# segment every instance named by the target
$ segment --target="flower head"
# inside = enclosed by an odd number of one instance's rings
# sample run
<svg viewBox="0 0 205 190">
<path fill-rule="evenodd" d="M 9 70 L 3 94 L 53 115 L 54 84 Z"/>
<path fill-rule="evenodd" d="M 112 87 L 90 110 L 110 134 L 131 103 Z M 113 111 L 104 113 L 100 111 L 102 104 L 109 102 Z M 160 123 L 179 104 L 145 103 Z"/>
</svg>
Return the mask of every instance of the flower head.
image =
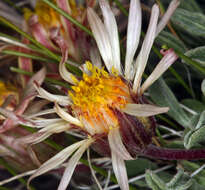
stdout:
<svg viewBox="0 0 205 190">
<path fill-rule="evenodd" d="M 0 99 L 0 106 L 2 106 L 2 105 L 6 99 L 7 98 L 12 95 L 12 97 L 13 95 L 15 100 L 12 102 L 13 106 L 18 102 L 18 93 L 16 87 L 11 84 L 7 83 L 9 84 L 6 84 L 2 81 L 0 81 L 0 92 L 1 90 Z"/>
<path fill-rule="evenodd" d="M 78 29 L 68 20 L 64 16 L 60 15 L 52 8 L 42 1 L 38 0 L 36 4 L 35 11 L 33 12 L 28 9 L 24 9 L 24 17 L 28 26 L 28 31 L 32 33 L 36 40 L 52 51 L 59 52 L 59 48 L 56 44 L 55 39 L 56 35 L 56 31 L 58 31 L 57 36 L 61 38 L 65 41 L 66 46 L 69 46 L 68 50 L 69 56 L 77 61 L 81 61 L 88 57 L 83 50 L 90 45 L 87 40 L 88 36 L 83 33 L 80 33 Z M 73 0 L 53 0 L 52 2 L 56 5 L 83 25 L 87 25 L 86 16 L 86 9 L 82 5 L 77 3 Z M 94 6 L 95 3 L 88 3 L 90 6 Z"/>
<path fill-rule="evenodd" d="M 135 62 L 134 57 L 139 41 L 141 29 L 141 9 L 139 0 L 131 0 L 128 20 L 127 43 L 127 48 L 125 60 L 125 67 L 123 70 L 120 58 L 120 51 L 117 26 L 114 15 L 107 1 L 99 0 L 104 20 L 104 24 L 92 8 L 87 8 L 88 20 L 102 58 L 106 68 L 102 66 L 101 60 L 96 58 L 92 64 L 88 62 L 82 67 L 83 75 L 81 78 L 67 71 L 65 65 L 65 61 L 67 57 L 66 50 L 63 45 L 66 42 L 59 43 L 63 55 L 62 60 L 59 66 L 59 71 L 63 79 L 72 84 L 72 88 L 68 92 L 68 96 L 59 96 L 51 94 L 36 84 L 35 85 L 40 96 L 49 100 L 55 102 L 54 110 L 62 119 L 40 130 L 46 134 L 40 140 L 44 139 L 53 133 L 58 133 L 64 131 L 71 130 L 74 128 L 83 133 L 86 139 L 76 143 L 66 148 L 60 152 L 41 166 L 34 175 L 32 175 L 29 181 L 35 177 L 61 164 L 74 152 L 75 152 L 67 164 L 63 177 L 59 186 L 59 190 L 66 189 L 75 167 L 85 150 L 91 145 L 97 151 L 102 154 L 111 156 L 114 171 L 121 189 L 125 190 L 129 189 L 128 182 L 124 160 L 129 160 L 140 154 L 151 143 L 155 128 L 154 115 L 169 111 L 167 107 L 163 108 L 152 105 L 144 98 L 143 93 L 154 81 L 158 79 L 161 75 L 177 58 L 176 54 L 169 49 L 151 74 L 141 86 L 142 77 L 155 37 L 163 28 L 179 2 L 174 0 L 161 20 L 158 25 L 159 9 L 157 5 L 153 5 L 149 26 L 140 52 Z M 58 105 L 66 106 L 64 110 Z"/>
</svg>

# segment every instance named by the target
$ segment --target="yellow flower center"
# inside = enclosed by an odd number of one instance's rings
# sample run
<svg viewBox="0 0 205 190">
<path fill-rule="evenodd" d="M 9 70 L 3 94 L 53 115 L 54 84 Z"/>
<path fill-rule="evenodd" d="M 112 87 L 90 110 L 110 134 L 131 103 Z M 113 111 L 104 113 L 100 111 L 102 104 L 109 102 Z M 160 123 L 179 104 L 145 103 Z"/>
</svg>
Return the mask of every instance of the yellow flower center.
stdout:
<svg viewBox="0 0 205 190">
<path fill-rule="evenodd" d="M 56 27 L 60 25 L 60 19 L 59 15 L 55 10 L 45 3 L 40 0 L 38 0 L 36 5 L 35 10 L 34 12 L 27 8 L 24 8 L 24 19 L 28 21 L 32 15 L 33 16 L 35 13 L 38 17 L 40 25 L 41 24 L 46 28 L 48 29 L 54 27 Z M 54 3 L 55 3 L 55 1 L 51 1 Z"/>
<path fill-rule="evenodd" d="M 53 27 L 57 27 L 62 25 L 60 18 L 60 15 L 55 10 L 45 3 L 40 0 L 38 0 L 36 4 L 35 10 L 34 12 L 27 8 L 24 8 L 24 19 L 28 21 L 31 16 L 35 14 L 38 15 L 39 23 L 41 23 L 44 27 L 48 29 Z M 76 19 L 77 19 L 80 23 L 83 18 L 83 16 L 85 12 L 85 8 L 81 5 L 77 6 L 75 0 L 68 0 L 71 11 L 71 16 Z M 52 0 L 52 3 L 56 4 L 56 0 Z"/>
<path fill-rule="evenodd" d="M 18 100 L 18 96 L 17 89 L 13 86 L 10 84 L 5 85 L 5 83 L 1 81 L 0 82 L 0 106 L 4 103 L 5 99 L 10 95 L 14 95 L 16 99 L 17 100 Z"/>
<path fill-rule="evenodd" d="M 57 27 L 59 25 L 60 21 L 59 14 L 52 8 L 43 2 L 42 1 L 38 1 L 36 5 L 35 11 L 38 16 L 39 20 L 40 23 L 46 27 L 50 27 L 49 28 L 53 27 Z M 54 0 L 53 3 L 55 3 Z"/>
<path fill-rule="evenodd" d="M 86 62 L 87 68 L 90 73 L 90 75 L 83 73 L 83 80 L 79 81 L 76 86 L 72 86 L 73 91 L 69 91 L 69 94 L 73 101 L 73 109 L 75 113 L 86 126 L 84 126 L 88 128 L 92 127 L 93 129 L 87 132 L 94 131 L 93 134 L 97 133 L 108 132 L 110 128 L 118 126 L 118 122 L 116 117 L 111 109 L 119 109 L 124 107 L 127 103 L 131 101 L 131 98 L 129 93 L 129 89 L 126 83 L 120 77 L 115 69 L 112 69 L 112 75 L 108 74 L 103 68 L 101 69 L 92 65 L 90 62 Z"/>
</svg>

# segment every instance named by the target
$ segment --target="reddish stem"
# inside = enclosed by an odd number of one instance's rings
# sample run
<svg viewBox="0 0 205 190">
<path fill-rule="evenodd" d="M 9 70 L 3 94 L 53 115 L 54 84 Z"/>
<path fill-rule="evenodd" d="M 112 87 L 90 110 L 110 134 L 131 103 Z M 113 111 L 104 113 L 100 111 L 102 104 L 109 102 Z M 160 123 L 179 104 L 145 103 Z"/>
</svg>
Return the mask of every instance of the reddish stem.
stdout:
<svg viewBox="0 0 205 190">
<path fill-rule="evenodd" d="M 205 159 L 205 149 L 186 150 L 182 149 L 174 149 L 162 148 L 151 145 L 150 145 L 142 152 L 142 156 L 145 156 L 150 158 L 166 160 L 194 160 Z"/>
</svg>

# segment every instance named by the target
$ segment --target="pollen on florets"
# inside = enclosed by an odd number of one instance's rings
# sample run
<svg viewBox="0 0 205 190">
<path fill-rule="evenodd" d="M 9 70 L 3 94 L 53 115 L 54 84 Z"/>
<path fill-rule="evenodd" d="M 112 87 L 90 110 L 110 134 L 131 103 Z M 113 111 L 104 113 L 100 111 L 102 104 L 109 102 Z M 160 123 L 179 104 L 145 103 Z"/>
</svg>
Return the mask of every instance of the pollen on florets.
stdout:
<svg viewBox="0 0 205 190">
<path fill-rule="evenodd" d="M 59 14 L 55 13 L 57 12 L 49 6 L 43 2 L 42 1 L 38 1 L 36 5 L 35 11 L 39 18 L 39 22 L 45 26 L 45 27 L 47 26 L 51 27 L 59 25 L 60 19 Z"/>
<path fill-rule="evenodd" d="M 124 107 L 127 103 L 131 101 L 128 85 L 122 79 L 118 74 L 117 70 L 113 68 L 112 70 L 112 74 L 110 74 L 103 69 L 105 68 L 100 68 L 93 66 L 90 62 L 86 62 L 86 66 L 89 74 L 83 73 L 82 81 L 77 82 L 75 86 L 72 86 L 72 91 L 69 91 L 69 95 L 73 102 L 73 108 L 77 114 L 88 122 L 94 118 L 97 122 L 104 123 L 103 126 L 109 130 L 110 125 L 116 126 L 118 122 L 113 113 L 111 109 L 120 109 Z M 105 121 L 109 118 L 109 122 Z"/>
<path fill-rule="evenodd" d="M 36 14 L 38 16 L 38 20 L 40 24 L 42 24 L 45 28 L 50 29 L 48 28 L 56 27 L 60 25 L 60 18 L 56 11 L 45 3 L 41 1 L 37 1 L 35 9 L 35 11 L 31 11 L 30 9 L 26 8 L 23 9 L 24 13 L 24 17 L 27 22 L 31 17 L 32 16 Z M 52 2 L 55 3 L 55 1 Z"/>
<path fill-rule="evenodd" d="M 0 93 L 1 91 L 0 98 L 0 106 L 1 106 L 7 97 L 11 95 L 15 97 L 14 100 L 18 101 L 18 97 L 17 88 L 11 84 L 9 83 L 6 84 L 2 81 L 0 81 Z"/>
</svg>

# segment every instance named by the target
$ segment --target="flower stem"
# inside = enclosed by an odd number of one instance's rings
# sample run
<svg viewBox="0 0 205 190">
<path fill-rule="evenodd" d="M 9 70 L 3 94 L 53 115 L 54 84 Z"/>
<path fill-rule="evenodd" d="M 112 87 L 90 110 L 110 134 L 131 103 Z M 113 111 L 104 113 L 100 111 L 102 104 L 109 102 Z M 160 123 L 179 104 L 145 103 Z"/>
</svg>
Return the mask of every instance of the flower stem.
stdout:
<svg viewBox="0 0 205 190">
<path fill-rule="evenodd" d="M 153 145 L 149 145 L 143 152 L 142 155 L 150 158 L 166 160 L 194 160 L 205 159 L 205 149 L 186 150 L 184 149 L 172 149 L 157 147 Z"/>
</svg>

